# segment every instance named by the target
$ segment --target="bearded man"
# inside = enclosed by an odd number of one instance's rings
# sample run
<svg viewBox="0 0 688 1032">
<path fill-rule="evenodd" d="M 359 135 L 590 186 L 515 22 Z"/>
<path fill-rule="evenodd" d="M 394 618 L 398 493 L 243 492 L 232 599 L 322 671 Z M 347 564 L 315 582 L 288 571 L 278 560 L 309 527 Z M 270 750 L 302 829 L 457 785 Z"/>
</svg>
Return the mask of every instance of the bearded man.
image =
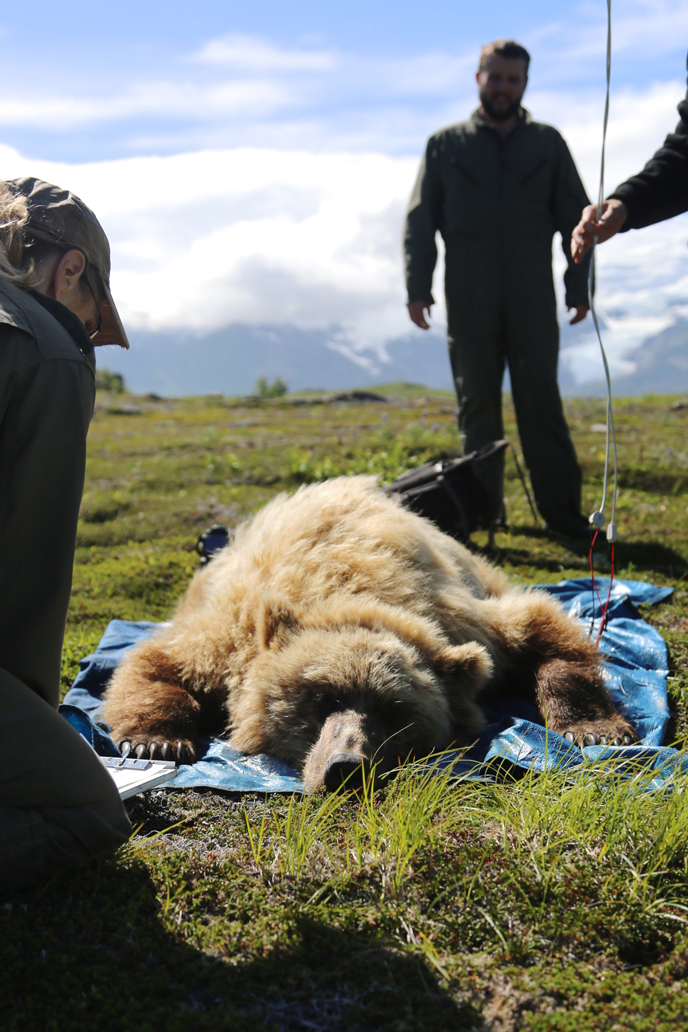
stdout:
<svg viewBox="0 0 688 1032">
<path fill-rule="evenodd" d="M 436 233 L 440 231 L 446 247 L 445 276 L 449 351 L 458 404 L 460 433 L 465 451 L 473 451 L 503 436 L 501 395 L 504 370 L 508 364 L 519 432 L 539 511 L 551 529 L 572 538 L 588 538 L 588 523 L 581 513 L 581 472 L 565 419 L 557 382 L 559 335 L 552 270 L 552 238 L 559 231 L 568 266 L 564 276 L 566 306 L 574 310 L 571 325 L 582 321 L 588 313 L 587 264 L 573 265 L 569 241 L 587 197 L 568 147 L 556 128 L 534 121 L 520 103 L 528 81 L 529 54 L 519 43 L 500 39 L 482 48 L 477 76 L 480 105 L 469 120 L 436 132 L 429 140 L 407 211 L 404 241 L 409 316 L 416 326 L 428 330 L 427 313 L 434 302 L 431 290 L 437 256 Z M 504 521 L 502 457 L 480 473 L 490 501 L 490 515 L 496 526 Z"/>
</svg>

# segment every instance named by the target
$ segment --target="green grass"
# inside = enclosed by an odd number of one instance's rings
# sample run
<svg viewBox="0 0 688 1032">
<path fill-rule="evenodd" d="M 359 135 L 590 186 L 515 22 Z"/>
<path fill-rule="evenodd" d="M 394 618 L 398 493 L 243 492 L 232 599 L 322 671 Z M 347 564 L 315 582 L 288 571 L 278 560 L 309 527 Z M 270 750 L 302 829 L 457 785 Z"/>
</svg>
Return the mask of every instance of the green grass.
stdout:
<svg viewBox="0 0 688 1032">
<path fill-rule="evenodd" d="M 29 893 L 0 901 L 2 1029 L 12 1030 L 234 1030 L 277 1029 L 378 1030 L 673 1030 L 688 1025 L 688 795 L 682 782 L 670 793 L 643 793 L 632 780 L 620 783 L 602 767 L 571 777 L 556 773 L 488 784 L 414 775 L 367 786 L 361 797 L 238 797 L 202 792 L 153 792 L 129 804 L 137 835 L 118 855 Z M 385 479 L 457 446 L 453 396 L 396 383 L 381 389 L 387 401 L 358 401 L 314 392 L 272 399 L 193 398 L 172 400 L 100 394 L 93 425 L 63 666 L 64 690 L 111 618 L 164 619 L 196 568 L 195 537 L 213 521 L 235 524 L 279 492 L 328 476 L 370 470 Z M 644 614 L 668 641 L 671 659 L 672 741 L 688 736 L 688 487 L 687 410 L 672 410 L 669 398 L 648 398 L 616 403 L 621 464 L 619 575 L 678 587 L 672 600 Z M 496 562 L 523 584 L 585 575 L 586 561 L 534 524 L 510 454 L 507 459 L 508 532 L 498 535 Z M 599 503 L 603 456 L 603 403 L 580 398 L 566 407 L 585 477 L 585 507 L 591 511 Z M 506 435 L 516 443 L 513 414 L 507 405 Z"/>
</svg>

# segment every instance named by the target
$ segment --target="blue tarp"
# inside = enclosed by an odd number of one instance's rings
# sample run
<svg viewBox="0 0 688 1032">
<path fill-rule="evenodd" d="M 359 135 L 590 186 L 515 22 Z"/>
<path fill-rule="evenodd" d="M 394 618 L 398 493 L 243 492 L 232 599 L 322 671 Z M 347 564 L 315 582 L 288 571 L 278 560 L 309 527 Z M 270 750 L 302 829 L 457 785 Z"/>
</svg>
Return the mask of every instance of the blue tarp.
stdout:
<svg viewBox="0 0 688 1032">
<path fill-rule="evenodd" d="M 677 771 L 688 773 L 688 760 L 675 750 L 661 747 L 669 718 L 666 688 L 668 662 L 666 645 L 658 632 L 638 616 L 637 604 L 656 604 L 669 596 L 674 589 L 639 582 L 615 580 L 612 588 L 607 625 L 599 645 L 604 654 L 607 685 L 615 705 L 626 716 L 639 734 L 641 745 L 624 747 L 594 746 L 582 750 L 541 725 L 533 708 L 506 697 L 487 712 L 488 725 L 469 752 L 446 756 L 441 765 L 452 762 L 456 774 L 475 778 L 483 764 L 499 758 L 520 767 L 540 771 L 553 767 L 573 767 L 587 760 L 613 757 L 621 771 L 641 768 L 656 772 L 646 787 L 658 787 Z M 95 653 L 82 659 L 78 675 L 60 710 L 101 754 L 117 754 L 115 745 L 97 726 L 103 692 L 117 664 L 132 646 L 153 634 L 159 624 L 116 620 L 110 623 Z M 303 791 L 297 773 L 282 761 L 266 755 L 244 756 L 217 738 L 202 741 L 198 763 L 181 766 L 177 777 L 167 788 L 212 788 L 236 792 L 282 792 Z M 595 638 L 599 627 L 601 608 L 588 577 L 539 587 L 556 597 L 572 615 L 582 620 Z M 601 603 L 606 602 L 609 585 L 608 577 L 596 579 Z"/>
</svg>

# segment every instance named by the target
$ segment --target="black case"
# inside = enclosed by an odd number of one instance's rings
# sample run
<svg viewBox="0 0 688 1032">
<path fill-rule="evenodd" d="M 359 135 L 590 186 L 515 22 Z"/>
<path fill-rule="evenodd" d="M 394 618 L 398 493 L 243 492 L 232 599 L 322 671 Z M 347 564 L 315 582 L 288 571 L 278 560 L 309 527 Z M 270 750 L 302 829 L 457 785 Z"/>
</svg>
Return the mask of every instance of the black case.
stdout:
<svg viewBox="0 0 688 1032">
<path fill-rule="evenodd" d="M 405 507 L 429 519 L 440 529 L 461 541 L 466 542 L 474 530 L 489 528 L 488 500 L 485 490 L 475 473 L 476 468 L 483 464 L 496 461 L 508 446 L 508 441 L 500 440 L 486 445 L 480 450 L 458 458 L 429 462 L 396 478 L 386 489 L 388 493 L 398 495 Z"/>
</svg>

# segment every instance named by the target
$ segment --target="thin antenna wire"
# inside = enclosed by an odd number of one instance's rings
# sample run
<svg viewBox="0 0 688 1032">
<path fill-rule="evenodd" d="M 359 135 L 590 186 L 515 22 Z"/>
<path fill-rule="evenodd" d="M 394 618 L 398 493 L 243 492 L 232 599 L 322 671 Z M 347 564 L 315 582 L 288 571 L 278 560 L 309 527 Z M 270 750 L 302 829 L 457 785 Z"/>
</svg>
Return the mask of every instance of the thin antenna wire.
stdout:
<svg viewBox="0 0 688 1032">
<path fill-rule="evenodd" d="M 540 523 L 528 488 L 526 479 L 521 467 L 515 447 L 513 447 L 512 451 L 518 475 L 522 483 L 533 518 L 535 527 L 539 527 Z"/>
<path fill-rule="evenodd" d="M 603 513 L 606 503 L 608 484 L 610 449 L 610 435 L 613 448 L 614 462 L 614 484 L 612 500 L 612 512 L 607 534 L 609 541 L 614 542 L 616 535 L 616 524 L 615 520 L 618 489 L 618 471 L 617 446 L 613 416 L 611 379 L 607 357 L 603 343 L 594 301 L 595 285 L 595 254 L 597 243 L 595 236 L 590 260 L 588 288 L 590 308 L 602 356 L 607 386 L 606 441 L 603 492 L 599 513 Z M 611 58 L 612 43 L 611 0 L 607 1 L 606 89 L 601 156 L 600 175 L 597 208 L 597 222 L 601 218 L 604 193 L 605 158 L 610 98 Z"/>
</svg>

